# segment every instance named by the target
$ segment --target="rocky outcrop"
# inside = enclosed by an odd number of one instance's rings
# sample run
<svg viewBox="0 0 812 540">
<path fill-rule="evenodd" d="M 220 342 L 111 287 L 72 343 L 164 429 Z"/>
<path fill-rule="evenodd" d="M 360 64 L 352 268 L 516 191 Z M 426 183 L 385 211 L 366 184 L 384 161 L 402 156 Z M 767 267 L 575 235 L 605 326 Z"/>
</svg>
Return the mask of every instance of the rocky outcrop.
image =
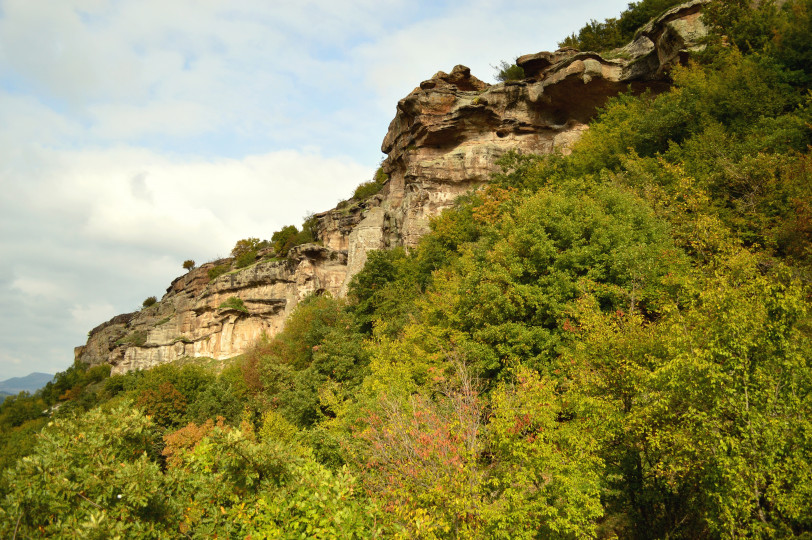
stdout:
<svg viewBox="0 0 812 540">
<path fill-rule="evenodd" d="M 498 169 L 497 160 L 510 150 L 540 154 L 559 151 L 566 154 L 584 131 L 596 112 L 611 97 L 623 92 L 662 91 L 669 87 L 667 71 L 676 62 L 684 61 L 688 52 L 696 49 L 706 30 L 699 17 L 701 7 L 709 0 L 695 0 L 669 10 L 640 30 L 630 45 L 603 55 L 569 48 L 521 56 L 516 62 L 525 70 L 526 79 L 490 85 L 474 77 L 466 66 L 457 66 L 449 73 L 439 72 L 398 102 L 396 114 L 383 141 L 382 151 L 388 155 L 382 165 L 390 179 L 380 196 L 352 209 L 339 209 L 319 215 L 326 245 L 348 252 L 348 279 L 363 267 L 368 250 L 398 246 L 413 247 L 428 230 L 430 218 L 450 206 L 459 195 L 485 182 Z"/>
<path fill-rule="evenodd" d="M 174 281 L 161 302 L 138 313 L 119 316 L 91 331 L 87 346 L 76 348 L 76 359 L 91 364 L 110 362 L 116 372 L 146 368 L 187 356 L 205 356 L 222 359 L 242 353 L 262 334 L 272 335 L 280 330 L 288 314 L 308 293 L 346 294 L 350 279 L 363 267 L 368 251 L 398 246 L 413 247 L 428 230 L 430 218 L 450 206 L 459 195 L 487 182 L 501 156 L 512 150 L 535 154 L 567 153 L 601 106 L 620 92 L 662 91 L 668 87 L 667 70 L 697 47 L 706 32 L 700 18 L 700 9 L 709 0 L 695 0 L 667 11 L 641 29 L 629 45 L 606 54 L 565 49 L 522 56 L 516 62 L 524 69 L 526 79 L 490 85 L 474 77 L 466 66 L 455 66 L 450 73 L 439 72 L 398 102 L 396 112 L 381 147 L 387 157 L 381 166 L 389 178 L 380 193 L 362 201 L 351 200 L 317 216 L 320 246 L 309 244 L 294 249 L 285 261 L 269 259 L 209 281 L 208 269 L 225 261 L 208 264 Z M 234 296 L 244 302 L 242 309 L 229 308 L 226 301 Z"/>
<path fill-rule="evenodd" d="M 292 249 L 285 260 L 274 259 L 267 251 L 256 263 L 244 268 L 232 270 L 214 279 L 209 278 L 208 271 L 218 265 L 233 265 L 233 259 L 221 260 L 206 264 L 175 280 L 159 303 L 138 312 L 118 316 L 91 331 L 86 345 L 75 349 L 76 360 L 92 365 L 110 363 L 114 374 L 137 369 L 145 369 L 186 357 L 207 357 L 225 359 L 243 353 L 264 334 L 272 336 L 281 329 L 286 318 L 299 302 L 308 295 L 326 293 L 337 295 L 346 276 L 346 254 L 316 244 L 305 244 Z"/>
</svg>

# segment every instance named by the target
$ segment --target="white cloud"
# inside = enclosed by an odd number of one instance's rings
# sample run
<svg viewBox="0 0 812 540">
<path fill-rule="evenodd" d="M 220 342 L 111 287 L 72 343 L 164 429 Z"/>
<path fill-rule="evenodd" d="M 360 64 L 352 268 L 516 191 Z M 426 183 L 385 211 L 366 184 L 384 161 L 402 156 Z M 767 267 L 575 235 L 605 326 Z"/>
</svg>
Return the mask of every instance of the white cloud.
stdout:
<svg viewBox="0 0 812 540">
<path fill-rule="evenodd" d="M 80 331 L 83 330 L 89 331 L 101 322 L 108 320 L 119 313 L 116 308 L 111 303 L 105 302 L 93 304 L 82 304 L 74 306 L 70 309 L 70 313 L 72 320 L 72 325 Z"/>
<path fill-rule="evenodd" d="M 49 297 L 53 298 L 62 296 L 65 291 L 57 284 L 44 279 L 28 276 L 17 276 L 11 284 L 11 287 L 18 290 L 27 296 L 40 297 Z"/>
<path fill-rule="evenodd" d="M 159 135 L 171 137 L 197 136 L 202 135 L 220 126 L 219 113 L 202 104 L 173 100 L 153 102 L 142 105 L 121 105 L 105 104 L 88 107 L 93 124 L 91 132 L 96 138 L 117 140 L 129 140 L 151 135 Z"/>
</svg>

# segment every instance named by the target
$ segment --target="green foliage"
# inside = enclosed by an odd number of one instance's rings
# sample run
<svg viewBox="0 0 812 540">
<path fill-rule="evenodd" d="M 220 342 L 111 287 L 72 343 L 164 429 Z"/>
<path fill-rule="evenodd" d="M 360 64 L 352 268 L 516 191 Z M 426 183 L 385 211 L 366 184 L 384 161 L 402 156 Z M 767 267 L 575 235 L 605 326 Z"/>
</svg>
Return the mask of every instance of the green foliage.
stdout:
<svg viewBox="0 0 812 540">
<path fill-rule="evenodd" d="M 525 78 L 524 69 L 514 63 L 512 64 L 502 60 L 498 66 L 492 66 L 495 72 L 494 78 L 500 82 L 521 80 Z"/>
<path fill-rule="evenodd" d="M 305 217 L 301 232 L 296 226 L 292 225 L 286 226 L 272 235 L 271 244 L 276 254 L 282 257 L 286 257 L 290 249 L 301 244 L 316 242 L 318 239 L 318 219 L 316 215 L 311 214 Z"/>
<path fill-rule="evenodd" d="M 318 241 L 318 228 L 319 222 L 318 217 L 314 214 L 310 214 L 305 217 L 299 237 L 299 243 L 310 243 Z"/>
<path fill-rule="evenodd" d="M 602 308 L 608 311 L 644 311 L 656 316 L 660 295 L 668 294 L 669 286 L 664 278 L 670 272 L 680 272 L 683 257 L 668 238 L 667 229 L 637 197 L 618 186 L 595 186 L 588 188 L 574 183 L 565 187 L 549 187 L 529 196 L 503 215 L 497 237 L 486 236 L 468 247 L 449 270 L 434 277 L 434 292 L 421 304 L 423 318 L 414 328 L 420 348 L 429 352 L 434 347 L 424 334 L 455 332 L 454 343 L 472 356 L 471 365 L 480 376 L 496 377 L 505 366 L 519 362 L 543 371 L 555 369 L 557 349 L 570 338 L 563 326 L 568 308 L 586 287 L 600 290 Z"/>
<path fill-rule="evenodd" d="M 243 312 L 248 314 L 248 310 L 244 302 L 241 298 L 235 296 L 231 296 L 225 301 L 220 304 L 219 309 L 228 310 L 234 310 Z"/>
<path fill-rule="evenodd" d="M 809 158 L 811 112 L 807 91 L 808 1 L 747 8 L 738 2 L 712 4 L 709 24 L 729 26 L 728 46 L 712 42 L 701 62 L 673 70 L 674 88 L 659 95 L 621 96 L 611 101 L 568 156 L 539 157 L 508 153 L 490 185 L 467 195 L 431 222 L 431 231 L 414 248 L 369 253 L 365 268 L 352 279 L 347 301 L 316 295 L 299 303 L 281 332 L 221 370 L 183 362 L 108 378 L 110 366 L 73 366 L 33 396 L 17 395 L 0 404 L 0 537 L 263 538 L 804 538 L 812 534 L 812 397 L 810 283 L 812 272 L 812 171 Z M 281 250 L 315 238 L 317 219 L 311 215 L 300 232 L 293 226 L 274 236 Z M 665 4 L 643 1 L 628 10 L 642 20 Z"/>
<path fill-rule="evenodd" d="M 3 476 L 0 533 L 5 537 L 161 538 L 183 536 L 194 538 L 231 537 L 272 537 L 359 538 L 382 532 L 376 522 L 378 512 L 355 487 L 356 480 L 347 471 L 329 472 L 305 454 L 294 458 L 288 446 L 274 442 L 257 442 L 250 428 L 236 429 L 212 422 L 189 434 L 185 442 L 167 437 L 167 448 L 173 448 L 168 467 L 162 467 L 155 450 L 159 445 L 159 435 L 152 421 L 126 403 L 107 411 L 96 409 L 79 418 L 53 421 L 43 432 L 32 455 Z"/>
<path fill-rule="evenodd" d="M 299 233 L 297 227 L 293 225 L 283 227 L 281 230 L 273 233 L 271 240 L 273 244 L 273 247 L 276 253 L 282 256 L 286 256 L 290 248 L 296 245 L 296 239 Z"/>
<path fill-rule="evenodd" d="M 238 240 L 231 252 L 231 256 L 237 258 L 246 253 L 255 252 L 262 247 L 262 243 L 259 238 L 248 238 L 244 239 Z"/>
<path fill-rule="evenodd" d="M 367 261 L 363 270 L 354 276 L 349 287 L 349 296 L 354 300 L 352 309 L 355 317 L 361 324 L 360 329 L 367 334 L 371 332 L 374 321 L 382 316 L 387 318 L 391 324 L 395 322 L 392 317 L 398 318 L 394 312 L 403 302 L 404 287 L 399 287 L 398 276 L 399 278 L 398 265 L 406 257 L 405 252 L 402 248 L 383 251 L 371 251 L 367 253 Z"/>
<path fill-rule="evenodd" d="M 223 264 L 217 265 L 209 269 L 207 273 L 209 280 L 212 281 L 216 279 L 230 270 L 231 266 L 228 262 Z"/>
<path fill-rule="evenodd" d="M 637 30 L 651 19 L 656 17 L 669 8 L 681 4 L 683 0 L 641 0 L 643 1 L 629 3 L 628 8 L 621 13 L 619 18 L 610 18 L 600 22 L 593 19 L 576 33 L 572 34 L 559 43 L 559 47 L 572 47 L 585 51 L 604 51 L 623 46 L 633 39 Z"/>
<path fill-rule="evenodd" d="M 18 427 L 27 421 L 39 418 L 43 416 L 43 410 L 44 402 L 40 400 L 32 399 L 32 396 L 26 392 L 22 392 L 15 396 L 7 396 L 0 404 L 0 424 L 7 428 Z"/>
<path fill-rule="evenodd" d="M 360 200 L 364 200 L 378 193 L 382 189 L 384 184 L 388 181 L 388 175 L 384 172 L 382 167 L 379 167 L 373 177 L 371 181 L 360 184 L 355 190 L 351 199 Z"/>
<path fill-rule="evenodd" d="M 259 344 L 250 354 L 243 370 L 245 384 L 278 410 L 288 421 L 298 426 L 307 426 L 336 415 L 335 406 L 350 396 L 353 389 L 359 385 L 365 374 L 368 357 L 363 345 L 363 335 L 358 332 L 352 317 L 346 310 L 343 302 L 326 296 L 313 296 L 300 303 L 288 319 L 282 332 L 273 339 Z"/>
<path fill-rule="evenodd" d="M 146 343 L 148 335 L 147 330 L 138 330 L 132 332 L 124 337 L 116 341 L 116 345 L 127 345 L 142 346 Z"/>
<path fill-rule="evenodd" d="M 76 420 L 56 420 L 43 431 L 33 454 L 4 475 L 3 483 L 5 495 L 0 512 L 0 533 L 5 537 L 61 537 L 79 534 L 85 537 L 101 537 L 126 536 L 155 537 L 171 523 L 173 501 L 164 497 L 167 487 L 161 481 L 160 468 L 150 457 L 156 437 L 150 422 L 136 410 L 120 407 L 108 415 L 97 409 Z"/>
<path fill-rule="evenodd" d="M 676 89 L 652 99 L 640 99 L 625 96 L 613 101 L 590 132 L 579 142 L 579 148 L 567 165 L 582 174 L 593 174 L 601 170 L 623 171 L 617 179 L 634 187 L 646 184 L 650 194 L 660 191 L 659 199 L 675 200 L 687 185 L 702 193 L 705 201 L 697 211 L 713 215 L 749 245 L 765 246 L 805 264 L 809 261 L 806 202 L 810 198 L 808 159 L 800 154 L 812 143 L 812 134 L 807 127 L 811 119 L 808 98 L 782 81 L 782 69 L 762 57 L 744 56 L 734 50 L 721 52 L 710 66 L 693 66 L 673 70 Z"/>
<path fill-rule="evenodd" d="M 490 472 L 493 501 L 487 509 L 490 537 L 535 538 L 555 538 L 560 537 L 589 538 L 595 536 L 596 521 L 604 512 L 601 502 L 601 475 L 604 465 L 597 453 L 597 442 L 588 430 L 583 419 L 573 417 L 566 402 L 556 397 L 563 390 L 556 382 L 525 368 L 518 368 L 512 378 L 494 390 L 491 401 L 492 415 L 487 431 L 493 467 Z"/>
<path fill-rule="evenodd" d="M 741 250 L 721 259 L 716 274 L 698 278 L 690 301 L 672 305 L 655 324 L 645 324 L 638 318 L 595 313 L 593 298 L 584 298 L 578 311 L 579 338 L 572 361 L 583 367 L 578 385 L 591 399 L 589 406 L 597 412 L 605 441 L 602 447 L 614 488 L 609 507 L 616 513 L 625 514 L 632 530 L 615 531 L 618 535 L 693 538 L 709 534 L 713 537 L 785 537 L 810 526 L 808 478 L 812 475 L 812 465 L 808 462 L 810 424 L 807 419 L 811 378 L 803 351 L 809 348 L 809 335 L 798 324 L 808 316 L 808 304 L 798 283 L 759 275 L 754 256 Z"/>
<path fill-rule="evenodd" d="M 151 296 L 147 298 L 142 302 L 142 307 L 144 308 L 148 308 L 156 304 L 157 303 L 157 299 L 155 296 Z"/>
<path fill-rule="evenodd" d="M 257 257 L 258 250 L 269 245 L 268 241 L 262 241 L 257 238 L 249 238 L 245 239 L 242 239 L 237 242 L 231 252 L 231 256 L 235 258 L 235 263 L 237 268 L 243 268 L 254 263 Z M 212 272 L 210 269 L 210 276 Z"/>
<path fill-rule="evenodd" d="M 25 393 L 7 397 L 0 405 L 0 471 L 12 466 L 16 460 L 27 455 L 33 450 L 36 440 L 36 435 L 47 422 L 50 416 L 67 416 L 84 411 L 94 406 L 103 398 L 100 388 L 103 382 L 110 375 L 110 365 L 101 365 L 92 367 L 82 364 L 76 364 L 67 370 L 56 374 L 54 379 L 32 396 Z"/>
<path fill-rule="evenodd" d="M 195 268 L 196 264 L 194 260 L 189 259 L 184 261 L 182 266 L 185 270 L 189 271 Z"/>
<path fill-rule="evenodd" d="M 235 262 L 236 268 L 244 268 L 252 264 L 256 261 L 257 257 L 257 251 L 248 251 L 243 253 L 236 257 Z"/>
</svg>

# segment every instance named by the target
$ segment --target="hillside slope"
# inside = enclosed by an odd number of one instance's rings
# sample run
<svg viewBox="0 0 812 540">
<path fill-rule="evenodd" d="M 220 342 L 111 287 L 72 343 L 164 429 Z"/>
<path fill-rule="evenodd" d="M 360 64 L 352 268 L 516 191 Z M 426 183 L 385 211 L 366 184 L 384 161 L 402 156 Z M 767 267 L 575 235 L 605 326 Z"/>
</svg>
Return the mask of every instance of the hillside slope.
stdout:
<svg viewBox="0 0 812 540">
<path fill-rule="evenodd" d="M 87 344 L 75 349 L 75 360 L 88 365 L 111 364 L 115 373 L 148 368 L 191 355 L 225 359 L 243 353 L 263 335 L 275 336 L 298 303 L 312 293 L 345 296 L 351 278 L 363 268 L 369 250 L 414 246 L 429 229 L 429 219 L 450 207 L 458 196 L 485 183 L 498 168 L 497 160 L 511 150 L 535 154 L 567 153 L 608 98 L 628 90 L 660 92 L 668 88 L 667 69 L 684 59 L 706 33 L 698 13 L 707 0 L 695 0 L 669 10 L 642 29 L 630 44 L 607 55 L 566 49 L 520 56 L 517 63 L 524 68 L 526 79 L 490 85 L 475 78 L 465 66 L 457 66 L 449 73 L 439 72 L 397 103 L 397 111 L 381 146 L 387 157 L 382 166 L 389 179 L 379 193 L 364 200 L 354 200 L 317 216 L 318 245 L 299 245 L 282 260 L 271 252 L 263 252 L 255 263 L 238 269 L 233 259 L 208 263 L 175 280 L 159 303 L 138 312 L 120 315 L 90 331 Z M 209 271 L 218 266 L 229 270 L 218 277 L 210 277 Z"/>
</svg>

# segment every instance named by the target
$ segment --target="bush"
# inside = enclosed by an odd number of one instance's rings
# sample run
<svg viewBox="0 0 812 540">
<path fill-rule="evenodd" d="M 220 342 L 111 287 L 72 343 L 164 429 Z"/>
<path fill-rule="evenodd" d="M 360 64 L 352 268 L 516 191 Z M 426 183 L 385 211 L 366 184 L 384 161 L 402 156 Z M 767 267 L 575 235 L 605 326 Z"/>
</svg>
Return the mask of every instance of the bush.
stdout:
<svg viewBox="0 0 812 540">
<path fill-rule="evenodd" d="M 151 296 L 147 298 L 142 302 L 142 308 L 147 308 L 152 306 L 157 303 L 157 299 L 156 296 Z"/>
<path fill-rule="evenodd" d="M 509 81 L 520 80 L 525 78 L 525 74 L 523 68 L 515 64 L 510 64 L 504 60 L 497 66 L 492 66 L 496 71 L 495 79 L 500 82 Z"/>
<path fill-rule="evenodd" d="M 274 251 L 281 256 L 286 256 L 290 248 L 294 247 L 296 244 L 295 242 L 299 232 L 298 228 L 293 225 L 289 225 L 274 233 L 273 234 L 271 239 Z"/>
<path fill-rule="evenodd" d="M 230 269 L 230 265 L 226 263 L 226 264 L 217 265 L 213 267 L 208 270 L 208 276 L 210 280 L 213 280 L 229 271 Z"/>
<path fill-rule="evenodd" d="M 243 268 L 248 266 L 255 262 L 257 255 L 257 251 L 253 250 L 242 253 L 236 257 L 236 268 Z"/>
<path fill-rule="evenodd" d="M 318 229 L 319 221 L 316 215 L 311 213 L 306 216 L 298 239 L 303 243 L 316 242 L 318 239 Z"/>
<path fill-rule="evenodd" d="M 244 303 L 242 299 L 235 296 L 232 296 L 222 303 L 219 307 L 219 309 L 228 309 L 235 310 L 247 313 L 248 310 Z"/>
<path fill-rule="evenodd" d="M 188 259 L 183 262 L 183 268 L 187 270 L 191 270 L 195 268 L 196 264 L 194 260 Z"/>
<path fill-rule="evenodd" d="M 123 338 L 116 341 L 116 345 L 129 344 L 129 345 L 142 346 L 146 343 L 147 339 L 147 333 L 144 329 L 132 332 Z"/>
<path fill-rule="evenodd" d="M 593 19 L 578 31 L 577 35 L 574 33 L 558 43 L 559 47 L 572 47 L 585 51 L 603 51 L 623 46 L 633 39 L 636 31 L 650 20 L 658 16 L 666 10 L 683 2 L 683 0 L 641 0 L 643 1 L 628 3 L 628 9 L 622 12 L 619 18 L 609 18 L 603 22 L 599 22 Z"/>
<path fill-rule="evenodd" d="M 378 193 L 388 179 L 388 175 L 384 172 L 382 167 L 379 167 L 376 172 L 371 181 L 360 184 L 354 191 L 352 198 L 358 200 L 363 200 L 372 196 Z"/>
<path fill-rule="evenodd" d="M 291 248 L 299 245 L 316 241 L 318 221 L 316 217 L 311 215 L 304 221 L 301 232 L 295 225 L 284 226 L 281 230 L 274 233 L 271 240 L 274 250 L 278 256 L 286 257 Z"/>
<path fill-rule="evenodd" d="M 256 252 L 260 249 L 269 245 L 268 241 L 261 241 L 260 239 L 251 237 L 253 238 L 240 239 L 235 245 L 231 252 L 231 256 L 237 258 L 246 253 L 252 252 Z"/>
</svg>

